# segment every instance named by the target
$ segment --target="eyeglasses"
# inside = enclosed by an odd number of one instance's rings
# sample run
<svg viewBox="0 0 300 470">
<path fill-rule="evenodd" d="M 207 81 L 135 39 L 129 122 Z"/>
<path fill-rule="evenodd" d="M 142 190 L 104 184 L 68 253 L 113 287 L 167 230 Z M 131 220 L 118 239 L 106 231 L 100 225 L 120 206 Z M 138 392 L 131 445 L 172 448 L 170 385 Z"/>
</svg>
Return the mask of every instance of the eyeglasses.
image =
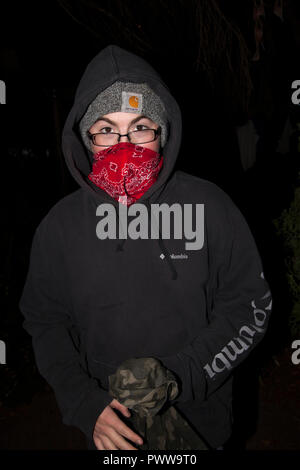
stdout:
<svg viewBox="0 0 300 470">
<path fill-rule="evenodd" d="M 127 133 L 123 135 L 119 133 L 98 133 L 92 134 L 88 131 L 87 135 L 92 142 L 95 146 L 101 146 L 106 147 L 115 145 L 119 142 L 121 137 L 127 137 L 130 143 L 137 144 L 143 144 L 151 142 L 156 140 L 161 133 L 161 127 L 158 127 L 158 129 L 148 129 L 132 131 Z"/>
</svg>

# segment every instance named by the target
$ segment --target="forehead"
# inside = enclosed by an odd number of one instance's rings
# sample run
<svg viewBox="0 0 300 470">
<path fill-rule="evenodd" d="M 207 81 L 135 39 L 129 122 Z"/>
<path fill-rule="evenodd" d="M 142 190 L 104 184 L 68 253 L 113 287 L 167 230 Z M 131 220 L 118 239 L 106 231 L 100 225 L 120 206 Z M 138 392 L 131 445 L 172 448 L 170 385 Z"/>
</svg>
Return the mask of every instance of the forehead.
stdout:
<svg viewBox="0 0 300 470">
<path fill-rule="evenodd" d="M 111 113 L 103 115 L 104 116 L 99 117 L 98 121 L 102 121 L 101 120 L 117 124 L 136 122 L 143 119 L 153 122 L 151 119 L 146 116 L 142 114 L 131 113 L 123 112 L 114 112 L 116 113 Z"/>
</svg>

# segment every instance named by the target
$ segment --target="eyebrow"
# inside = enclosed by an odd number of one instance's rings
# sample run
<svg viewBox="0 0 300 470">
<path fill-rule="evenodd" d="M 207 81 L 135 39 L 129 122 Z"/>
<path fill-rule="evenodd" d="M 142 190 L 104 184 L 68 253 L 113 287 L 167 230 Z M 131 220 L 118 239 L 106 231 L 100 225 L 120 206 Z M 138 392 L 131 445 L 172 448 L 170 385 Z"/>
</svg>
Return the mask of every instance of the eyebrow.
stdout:
<svg viewBox="0 0 300 470">
<path fill-rule="evenodd" d="M 113 125 L 117 125 L 117 123 L 113 121 L 108 118 L 104 117 L 100 117 L 96 122 L 95 124 L 99 121 L 104 121 L 108 122 L 108 123 Z M 144 115 L 142 115 L 133 119 L 130 123 L 131 124 L 133 124 L 144 118 L 148 119 L 148 120 L 152 121 L 151 119 Z"/>
</svg>

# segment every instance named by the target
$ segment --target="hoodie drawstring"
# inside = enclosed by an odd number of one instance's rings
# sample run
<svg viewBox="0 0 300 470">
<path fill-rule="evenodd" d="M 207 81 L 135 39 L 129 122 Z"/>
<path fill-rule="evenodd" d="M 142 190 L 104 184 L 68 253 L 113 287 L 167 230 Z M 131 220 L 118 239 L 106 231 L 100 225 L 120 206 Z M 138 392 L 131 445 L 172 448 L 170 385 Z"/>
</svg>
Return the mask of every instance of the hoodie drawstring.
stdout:
<svg viewBox="0 0 300 470">
<path fill-rule="evenodd" d="M 118 245 L 117 243 L 116 251 L 123 251 L 123 249 L 126 239 L 124 238 L 121 242 L 119 241 Z M 124 190 L 127 196 L 129 196 L 127 192 L 125 183 L 126 175 L 124 178 Z M 117 210 L 117 213 L 118 223 L 120 227 L 120 222 L 118 212 Z"/>
<path fill-rule="evenodd" d="M 178 278 L 178 274 L 173 262 L 172 261 L 170 254 L 164 243 L 161 235 L 161 231 L 159 227 L 159 224 L 157 223 L 159 233 L 159 237 L 157 240 L 159 244 L 160 248 L 166 259 L 169 267 L 172 274 L 172 280 L 176 280 Z M 116 251 L 123 251 L 124 245 L 127 239 L 123 239 L 117 243 Z M 151 207 L 149 199 L 145 199 L 145 201 L 147 208 L 148 212 L 148 216 L 150 219 Z M 119 216 L 117 211 L 118 222 L 119 220 Z"/>
<path fill-rule="evenodd" d="M 123 248 L 125 243 L 127 239 L 125 238 L 120 241 L 120 239 L 119 239 L 117 244 L 116 251 L 123 251 Z M 122 225 L 121 224 L 119 217 L 118 210 L 116 211 L 118 222 L 118 226 Z"/>
</svg>

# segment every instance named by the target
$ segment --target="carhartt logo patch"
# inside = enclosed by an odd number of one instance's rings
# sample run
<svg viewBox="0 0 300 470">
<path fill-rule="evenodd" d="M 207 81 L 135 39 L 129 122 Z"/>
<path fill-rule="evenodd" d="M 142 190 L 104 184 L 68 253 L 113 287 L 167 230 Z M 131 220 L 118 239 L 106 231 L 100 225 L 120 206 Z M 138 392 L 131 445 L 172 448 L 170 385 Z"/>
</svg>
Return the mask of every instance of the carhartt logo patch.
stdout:
<svg viewBox="0 0 300 470">
<path fill-rule="evenodd" d="M 124 112 L 141 113 L 142 109 L 143 102 L 143 98 L 142 94 L 139 94 L 131 92 L 127 92 L 123 91 L 122 94 L 122 104 L 121 111 Z"/>
</svg>

